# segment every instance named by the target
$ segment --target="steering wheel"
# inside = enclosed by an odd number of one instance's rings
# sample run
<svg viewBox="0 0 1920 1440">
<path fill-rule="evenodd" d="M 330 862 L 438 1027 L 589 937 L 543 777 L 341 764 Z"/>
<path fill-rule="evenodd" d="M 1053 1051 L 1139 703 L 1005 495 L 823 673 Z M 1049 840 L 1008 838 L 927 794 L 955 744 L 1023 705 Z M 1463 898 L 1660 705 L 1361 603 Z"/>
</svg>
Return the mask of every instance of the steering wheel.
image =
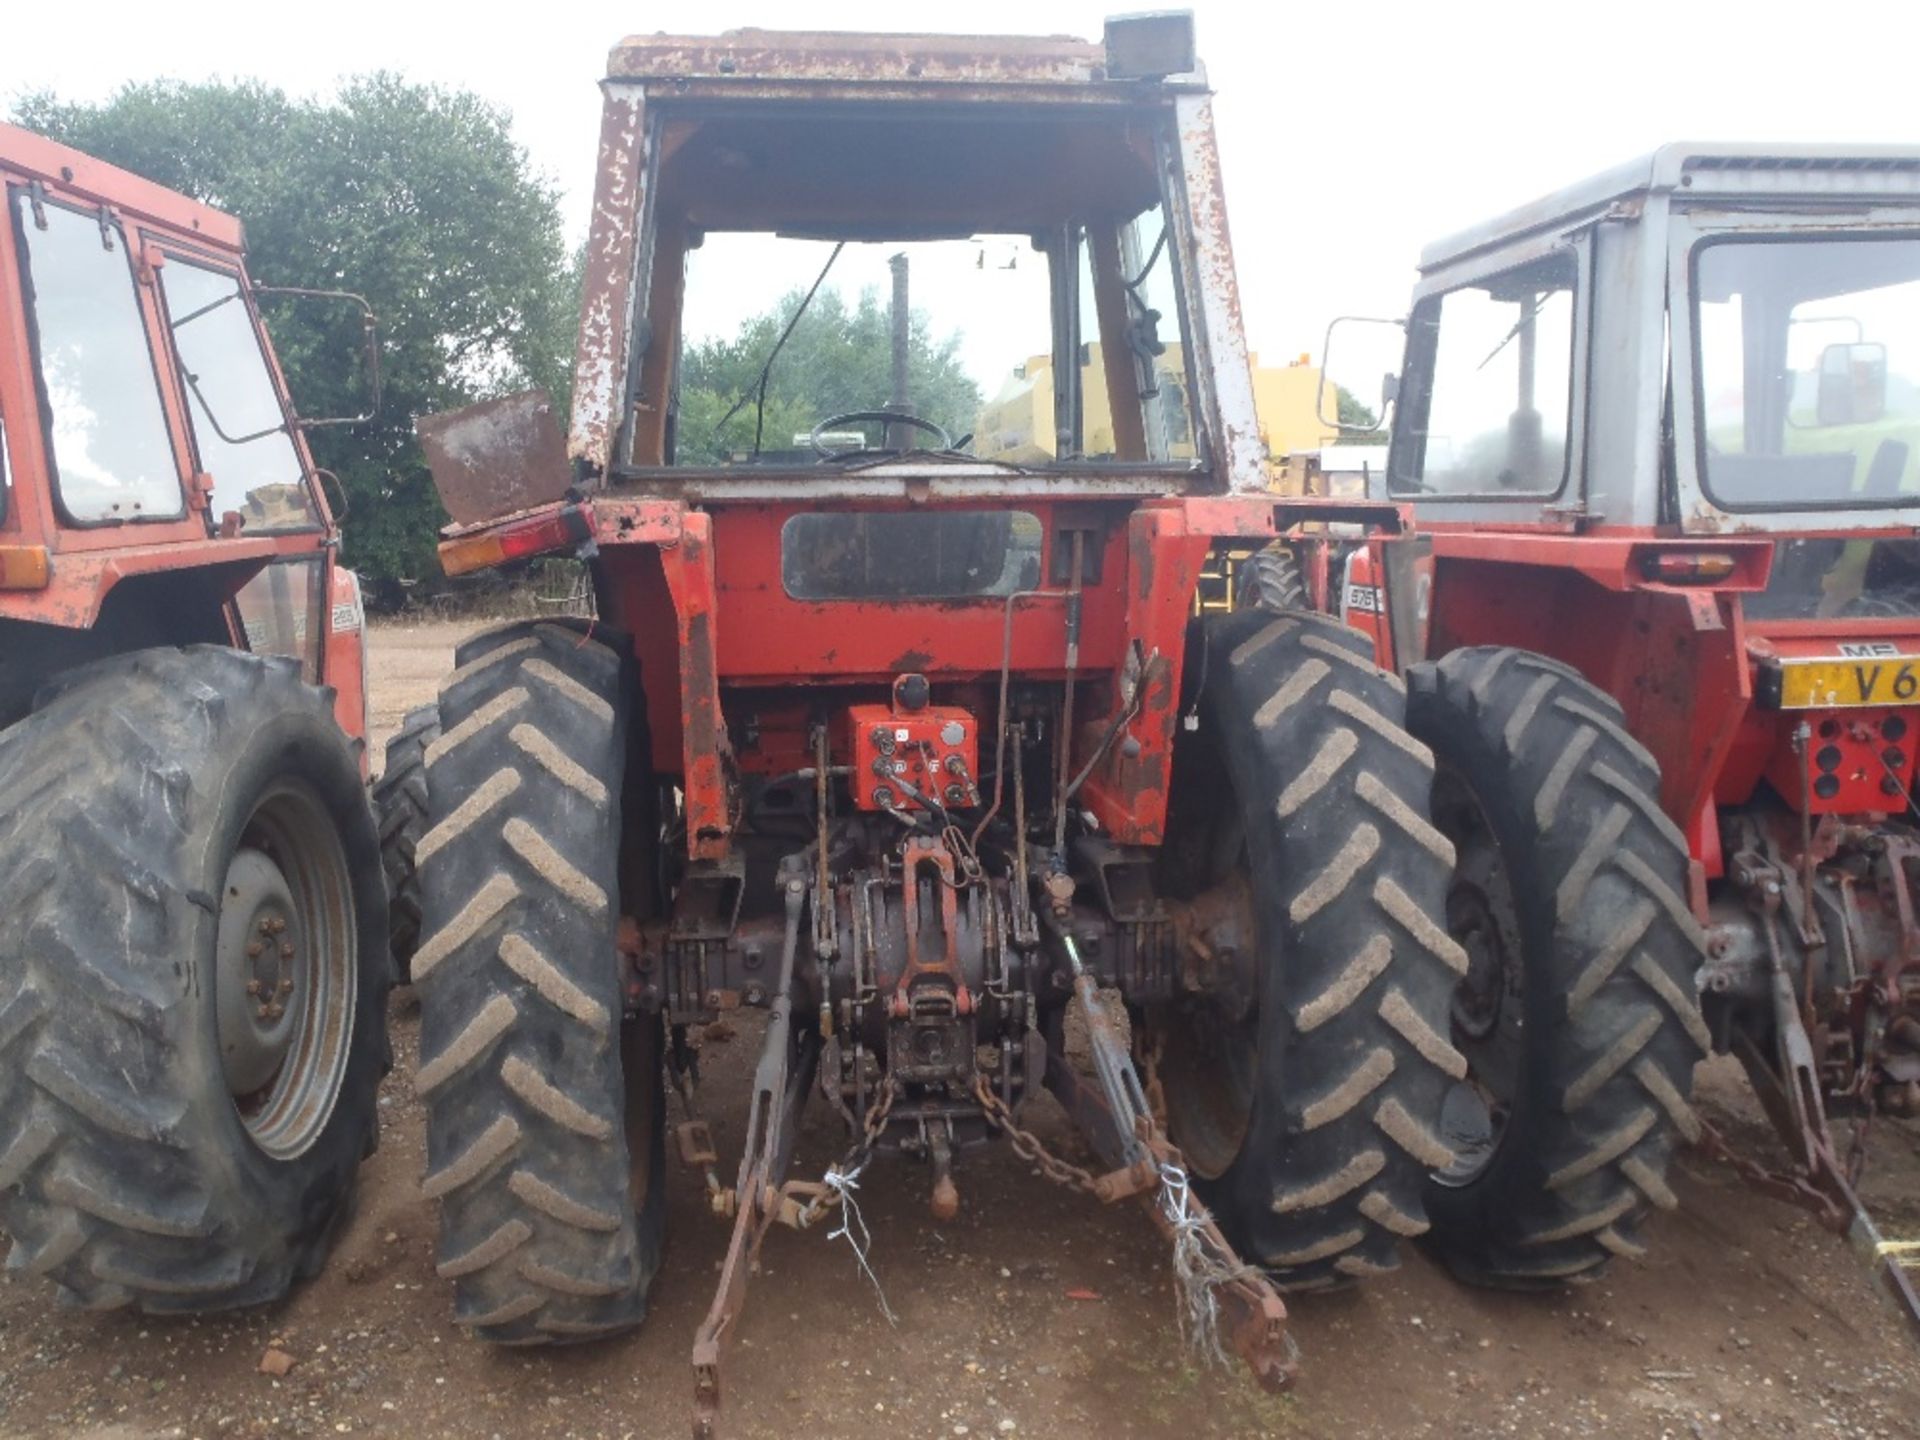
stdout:
<svg viewBox="0 0 1920 1440">
<path fill-rule="evenodd" d="M 814 426 L 808 437 L 812 449 L 824 459 L 834 460 L 865 452 L 871 448 L 865 445 L 845 450 L 833 450 L 823 440 L 824 433 L 837 427 L 854 423 L 877 422 L 889 425 L 902 424 L 931 435 L 939 441 L 937 449 L 950 450 L 954 448 L 952 439 L 944 429 L 935 423 L 909 413 L 880 409 L 844 413 L 828 417 Z"/>
</svg>

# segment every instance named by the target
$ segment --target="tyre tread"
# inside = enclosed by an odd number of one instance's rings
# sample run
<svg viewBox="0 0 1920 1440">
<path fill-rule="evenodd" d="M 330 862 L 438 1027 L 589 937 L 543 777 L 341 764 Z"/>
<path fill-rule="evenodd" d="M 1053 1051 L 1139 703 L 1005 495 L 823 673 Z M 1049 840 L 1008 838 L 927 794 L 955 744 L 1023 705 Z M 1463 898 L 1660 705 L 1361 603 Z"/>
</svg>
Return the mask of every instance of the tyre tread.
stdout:
<svg viewBox="0 0 1920 1440">
<path fill-rule="evenodd" d="M 1596 1272 L 1614 1258 L 1640 1254 L 1639 1228 L 1648 1209 L 1674 1203 L 1665 1176 L 1675 1137 L 1692 1135 L 1698 1126 L 1687 1099 L 1693 1064 L 1706 1050 L 1707 1031 L 1689 991 L 1704 956 L 1703 934 L 1685 899 L 1689 860 L 1682 834 L 1658 804 L 1659 774 L 1654 758 L 1626 730 L 1623 708 L 1570 667 L 1545 657 L 1501 647 L 1469 647 L 1414 669 L 1409 724 L 1508 826 L 1501 842 L 1522 907 L 1527 893 L 1539 895 L 1537 920 L 1522 920 L 1522 936 L 1549 934 L 1550 996 L 1526 1014 L 1547 1016 L 1547 1030 L 1534 1034 L 1539 1080 L 1513 1160 L 1497 1153 L 1481 1181 L 1429 1198 L 1437 1222 L 1427 1241 L 1463 1278 L 1487 1284 L 1533 1286 Z"/>
<path fill-rule="evenodd" d="M 659 1246 L 629 1202 L 625 1083 L 613 1026 L 620 1004 L 613 904 L 624 749 L 619 654 L 577 628 L 540 621 L 501 628 L 464 645 L 439 700 L 444 729 L 425 757 L 430 820 L 419 872 L 426 924 L 413 966 L 421 1003 L 429 1171 L 422 1190 L 440 1206 L 439 1272 L 454 1283 L 456 1320 L 487 1341 L 518 1346 L 588 1338 L 637 1325 Z"/>
<path fill-rule="evenodd" d="M 1426 817 L 1432 758 L 1401 726 L 1406 700 L 1398 679 L 1374 666 L 1369 639 L 1330 617 L 1305 611 L 1258 609 L 1203 620 L 1196 643 L 1216 658 L 1199 696 L 1204 723 L 1244 809 L 1250 859 L 1281 879 L 1256 893 L 1264 946 L 1272 946 L 1261 995 L 1277 1009 L 1277 1070 L 1259 1061 L 1278 1089 L 1258 1093 L 1251 1127 L 1232 1166 L 1201 1188 L 1242 1254 L 1266 1267 L 1285 1290 L 1323 1289 L 1392 1268 L 1404 1236 L 1424 1227 L 1420 1200 L 1428 1162 L 1444 1148 L 1433 1129 L 1453 1061 L 1444 1042 L 1448 998 L 1464 957 L 1438 920 L 1453 853 Z"/>
</svg>

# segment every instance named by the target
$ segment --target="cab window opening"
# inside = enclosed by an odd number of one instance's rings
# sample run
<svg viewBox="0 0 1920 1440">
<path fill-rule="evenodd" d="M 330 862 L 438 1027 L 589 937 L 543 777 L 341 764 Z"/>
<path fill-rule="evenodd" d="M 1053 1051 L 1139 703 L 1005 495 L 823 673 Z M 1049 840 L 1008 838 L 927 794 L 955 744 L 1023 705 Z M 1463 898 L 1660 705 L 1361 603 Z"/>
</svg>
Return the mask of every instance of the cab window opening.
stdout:
<svg viewBox="0 0 1920 1440">
<path fill-rule="evenodd" d="M 57 505 L 72 522 L 83 526 L 181 518 L 186 512 L 179 468 L 161 397 L 160 382 L 124 231 L 116 221 L 13 187 L 10 199 L 50 472 Z"/>
<path fill-rule="evenodd" d="M 1561 250 L 1535 262 L 1475 281 L 1424 301 L 1413 312 L 1407 369 L 1415 426 L 1408 432 L 1414 443 L 1395 455 L 1390 490 L 1443 498 L 1540 497 L 1561 491 L 1569 471 L 1575 348 L 1575 296 L 1579 266 L 1572 251 Z"/>
<path fill-rule="evenodd" d="M 1203 448 L 1192 413 L 1178 262 L 1179 232 L 1168 217 L 1156 119 L 1050 115 L 988 127 L 935 113 L 892 126 L 852 109 L 802 117 L 769 142 L 765 118 L 720 113 L 659 120 L 666 142 L 651 191 L 636 378 L 625 433 L 626 470 L 861 463 L 901 452 L 1024 470 L 1095 463 L 1194 464 Z M 832 435 L 814 432 L 840 415 L 904 408 L 948 437 L 880 419 L 846 422 Z M 910 174 L 874 180 L 894 150 L 917 157 Z M 1073 184 L 1056 184 L 1062 155 L 1103 164 L 1075 166 Z M 894 364 L 896 330 L 905 331 L 906 386 Z M 896 326 L 895 298 L 904 279 L 905 325 Z"/>
</svg>

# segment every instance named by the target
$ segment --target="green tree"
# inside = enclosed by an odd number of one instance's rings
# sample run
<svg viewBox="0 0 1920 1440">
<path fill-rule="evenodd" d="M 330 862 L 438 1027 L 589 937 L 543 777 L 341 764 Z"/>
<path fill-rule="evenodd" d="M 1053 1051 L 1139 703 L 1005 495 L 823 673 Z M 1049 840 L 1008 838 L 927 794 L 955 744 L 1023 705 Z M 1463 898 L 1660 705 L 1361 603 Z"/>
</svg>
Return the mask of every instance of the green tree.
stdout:
<svg viewBox="0 0 1920 1440">
<path fill-rule="evenodd" d="M 1377 429 L 1378 417 L 1374 409 L 1363 402 L 1344 386 L 1337 386 L 1337 418 L 1341 428 L 1340 441 L 1347 444 L 1387 444 L 1390 436 L 1385 428 Z"/>
<path fill-rule="evenodd" d="M 328 101 L 296 99 L 260 83 L 135 83 L 100 104 L 66 103 L 49 94 L 30 95 L 16 106 L 17 122 L 241 217 L 245 224 L 252 272 L 261 284 L 352 290 L 366 296 L 380 319 L 384 404 L 368 425 L 311 432 L 317 462 L 339 475 L 350 502 L 344 524 L 346 559 L 372 579 L 437 574 L 433 542 L 444 517 L 412 432 L 413 417 L 529 385 L 545 386 L 565 403 L 578 296 L 577 260 L 568 266 L 553 185 L 534 174 L 504 111 L 473 96 L 378 73 L 351 79 Z M 306 415 L 345 415 L 364 409 L 366 378 L 359 370 L 358 318 L 339 305 L 268 299 L 262 303 L 297 406 Z"/>
<path fill-rule="evenodd" d="M 889 309 L 870 288 L 851 307 L 839 291 L 821 290 L 796 324 L 770 370 L 760 444 L 765 451 L 790 449 L 794 437 L 837 413 L 884 408 L 891 392 L 891 331 Z M 768 311 L 746 321 L 735 336 L 688 345 L 682 358 L 677 433 L 681 461 L 699 463 L 754 449 L 758 382 L 763 365 L 804 298 L 797 289 Z M 943 427 L 955 441 L 971 431 L 981 404 L 980 391 L 958 361 L 959 334 L 935 340 L 927 314 L 917 310 L 911 314 L 908 375 L 915 413 Z M 726 418 L 743 396 L 747 402 Z"/>
</svg>

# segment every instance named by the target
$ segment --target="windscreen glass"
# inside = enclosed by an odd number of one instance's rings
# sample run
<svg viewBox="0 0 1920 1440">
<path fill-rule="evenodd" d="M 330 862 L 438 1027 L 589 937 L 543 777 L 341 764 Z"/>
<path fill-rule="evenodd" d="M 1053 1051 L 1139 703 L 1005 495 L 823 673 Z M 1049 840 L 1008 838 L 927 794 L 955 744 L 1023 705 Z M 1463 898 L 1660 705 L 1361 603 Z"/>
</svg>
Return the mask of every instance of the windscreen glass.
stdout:
<svg viewBox="0 0 1920 1440">
<path fill-rule="evenodd" d="M 1574 291 L 1578 266 L 1571 254 L 1558 255 L 1455 290 L 1421 304 L 1411 322 L 1409 377 L 1416 399 L 1425 399 L 1425 413 L 1391 479 L 1394 491 L 1462 497 L 1552 493 L 1560 489 L 1567 469 L 1574 348 Z"/>
<path fill-rule="evenodd" d="M 36 205 L 26 190 L 11 191 L 14 226 L 20 245 L 58 498 L 66 514 L 82 524 L 178 517 L 185 512 L 178 468 L 167 428 L 153 357 L 139 307 L 125 236 L 116 223 L 48 201 Z"/>
<path fill-rule="evenodd" d="M 1112 458 L 1120 451 L 1108 383 L 1110 373 L 1137 392 L 1145 420 L 1139 459 L 1192 459 L 1197 452 L 1187 402 L 1171 265 L 1157 210 L 1127 228 L 1115 248 L 1136 266 L 1116 288 L 1134 315 L 1117 372 L 1108 367 L 1096 311 L 1093 245 L 1083 229 L 1045 238 L 997 235 L 906 243 L 842 243 L 748 234 L 710 235 L 688 258 L 676 428 L 676 464 L 699 466 L 826 462 L 909 448 L 1033 466 Z M 905 406 L 895 403 L 895 295 L 907 299 Z M 1065 388 L 1055 381 L 1055 323 L 1073 325 L 1074 374 Z M 927 426 L 834 420 L 838 415 L 904 408 Z M 1055 266 L 1071 267 L 1074 313 L 1057 312 L 1050 283 Z"/>
<path fill-rule="evenodd" d="M 237 275 L 173 257 L 160 271 L 173 343 L 178 356 L 199 464 L 212 479 L 214 513 L 239 512 L 249 532 L 309 528 L 318 523 L 289 427 Z"/>
<path fill-rule="evenodd" d="M 1048 260 L 1026 241 L 992 237 L 888 244 L 834 242 L 750 234 L 710 235 L 688 258 L 678 404 L 677 461 L 688 466 L 814 461 L 824 454 L 883 447 L 891 440 L 916 449 L 971 448 L 982 404 L 1005 384 L 1027 377 L 1028 390 L 1050 364 Z M 891 437 L 882 422 L 845 422 L 814 430 L 837 415 L 888 409 L 894 397 L 892 305 L 897 280 L 904 280 L 908 306 L 906 409 L 935 429 L 899 426 Z M 1041 420 L 1050 447 L 1051 426 L 1031 413 L 1019 441 L 1031 443 L 1034 417 Z"/>
<path fill-rule="evenodd" d="M 1777 239 L 1704 242 L 1695 252 L 1693 270 L 1700 469 L 1708 496 L 1726 509 L 1831 509 L 1920 504 L 1920 238 Z"/>
<path fill-rule="evenodd" d="M 920 512 L 815 513 L 792 516 L 782 529 L 782 575 L 785 592 L 795 600 L 889 600 L 1003 597 L 1039 586 L 1043 532 L 1038 516 L 1025 512 Z"/>
<path fill-rule="evenodd" d="M 1774 559 L 1766 592 L 1746 598 L 1743 609 L 1751 620 L 1920 617 L 1920 541 L 1885 537 L 1852 539 L 1823 536 L 1787 539 L 1776 542 Z"/>
</svg>

